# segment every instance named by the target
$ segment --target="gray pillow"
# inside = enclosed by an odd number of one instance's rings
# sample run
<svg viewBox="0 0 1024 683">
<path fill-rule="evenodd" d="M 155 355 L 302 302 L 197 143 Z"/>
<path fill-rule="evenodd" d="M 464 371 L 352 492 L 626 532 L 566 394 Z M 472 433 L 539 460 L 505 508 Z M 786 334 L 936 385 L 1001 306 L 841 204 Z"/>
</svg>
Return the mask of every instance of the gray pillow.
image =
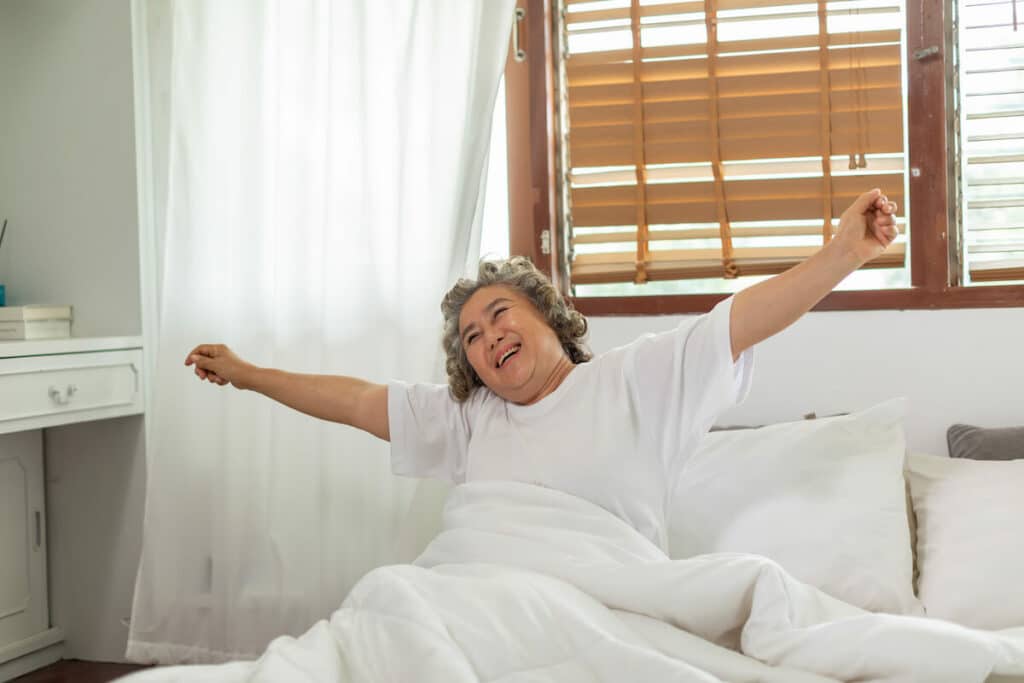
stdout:
<svg viewBox="0 0 1024 683">
<path fill-rule="evenodd" d="M 950 457 L 980 460 L 1007 460 L 1024 459 L 1024 427 L 994 428 L 983 428 L 962 424 L 954 424 L 947 430 L 947 443 Z"/>
</svg>

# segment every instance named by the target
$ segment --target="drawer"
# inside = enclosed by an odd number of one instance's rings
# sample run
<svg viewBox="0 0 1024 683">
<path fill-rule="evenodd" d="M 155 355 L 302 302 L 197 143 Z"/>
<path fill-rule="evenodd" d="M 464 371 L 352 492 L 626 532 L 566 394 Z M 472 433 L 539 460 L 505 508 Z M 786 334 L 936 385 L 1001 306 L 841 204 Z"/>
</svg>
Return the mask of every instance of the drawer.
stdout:
<svg viewBox="0 0 1024 683">
<path fill-rule="evenodd" d="M 62 424 L 142 413 L 142 353 L 140 349 L 79 353 L 0 359 L 0 433 L 54 426 Z"/>
</svg>

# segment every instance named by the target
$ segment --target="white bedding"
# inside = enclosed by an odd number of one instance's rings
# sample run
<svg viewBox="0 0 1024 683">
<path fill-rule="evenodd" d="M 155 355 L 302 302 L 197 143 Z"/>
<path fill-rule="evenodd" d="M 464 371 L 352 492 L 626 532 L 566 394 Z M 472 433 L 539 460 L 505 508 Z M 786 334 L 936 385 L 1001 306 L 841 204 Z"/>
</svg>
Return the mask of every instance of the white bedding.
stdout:
<svg viewBox="0 0 1024 683">
<path fill-rule="evenodd" d="M 775 563 L 753 555 L 717 554 L 674 561 L 628 525 L 596 505 L 557 491 L 513 482 L 473 482 L 455 488 L 445 509 L 445 529 L 413 564 L 384 567 L 365 575 L 330 619 L 319 622 L 299 638 L 283 637 L 274 640 L 259 660 L 221 665 L 151 669 L 122 679 L 130 682 L 184 681 L 658 681 L 800 683 L 844 681 L 983 683 L 991 674 L 1024 675 L 1024 628 L 995 632 L 974 631 L 946 622 L 906 616 L 873 614 L 841 602 L 791 578 Z"/>
</svg>

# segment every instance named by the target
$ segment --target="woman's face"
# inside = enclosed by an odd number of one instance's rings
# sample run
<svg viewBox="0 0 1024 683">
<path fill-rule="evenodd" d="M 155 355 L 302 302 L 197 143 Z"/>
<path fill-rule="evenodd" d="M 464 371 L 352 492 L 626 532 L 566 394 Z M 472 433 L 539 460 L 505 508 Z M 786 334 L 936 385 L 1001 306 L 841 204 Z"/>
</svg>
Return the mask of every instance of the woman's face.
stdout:
<svg viewBox="0 0 1024 683">
<path fill-rule="evenodd" d="M 536 397 L 566 354 L 556 334 L 530 300 L 513 288 L 502 285 L 491 285 L 477 290 L 463 306 L 459 320 L 460 337 L 469 362 L 483 383 L 502 398 L 518 403 L 528 403 Z"/>
</svg>

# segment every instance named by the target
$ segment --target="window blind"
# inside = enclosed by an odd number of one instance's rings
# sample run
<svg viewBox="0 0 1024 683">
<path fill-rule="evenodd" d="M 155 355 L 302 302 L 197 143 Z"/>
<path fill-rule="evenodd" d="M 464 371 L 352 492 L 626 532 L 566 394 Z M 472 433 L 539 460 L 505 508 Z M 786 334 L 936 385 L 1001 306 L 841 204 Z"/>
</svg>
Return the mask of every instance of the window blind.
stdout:
<svg viewBox="0 0 1024 683">
<path fill-rule="evenodd" d="M 960 27 L 961 155 L 963 162 L 963 196 L 962 215 L 966 261 L 971 281 L 986 283 L 1024 280 L 1024 26 L 1018 26 L 1017 4 L 1009 0 L 967 0 L 960 4 Z"/>
<path fill-rule="evenodd" d="M 563 201 L 573 284 L 777 274 L 808 257 L 829 240 L 841 212 L 864 190 L 880 186 L 901 206 L 897 220 L 905 234 L 902 37 L 903 13 L 899 0 L 703 0 L 695 2 L 606 1 L 566 0 L 561 12 L 562 55 L 560 81 Z M 906 260 L 904 237 L 870 266 L 899 268 Z"/>
</svg>

